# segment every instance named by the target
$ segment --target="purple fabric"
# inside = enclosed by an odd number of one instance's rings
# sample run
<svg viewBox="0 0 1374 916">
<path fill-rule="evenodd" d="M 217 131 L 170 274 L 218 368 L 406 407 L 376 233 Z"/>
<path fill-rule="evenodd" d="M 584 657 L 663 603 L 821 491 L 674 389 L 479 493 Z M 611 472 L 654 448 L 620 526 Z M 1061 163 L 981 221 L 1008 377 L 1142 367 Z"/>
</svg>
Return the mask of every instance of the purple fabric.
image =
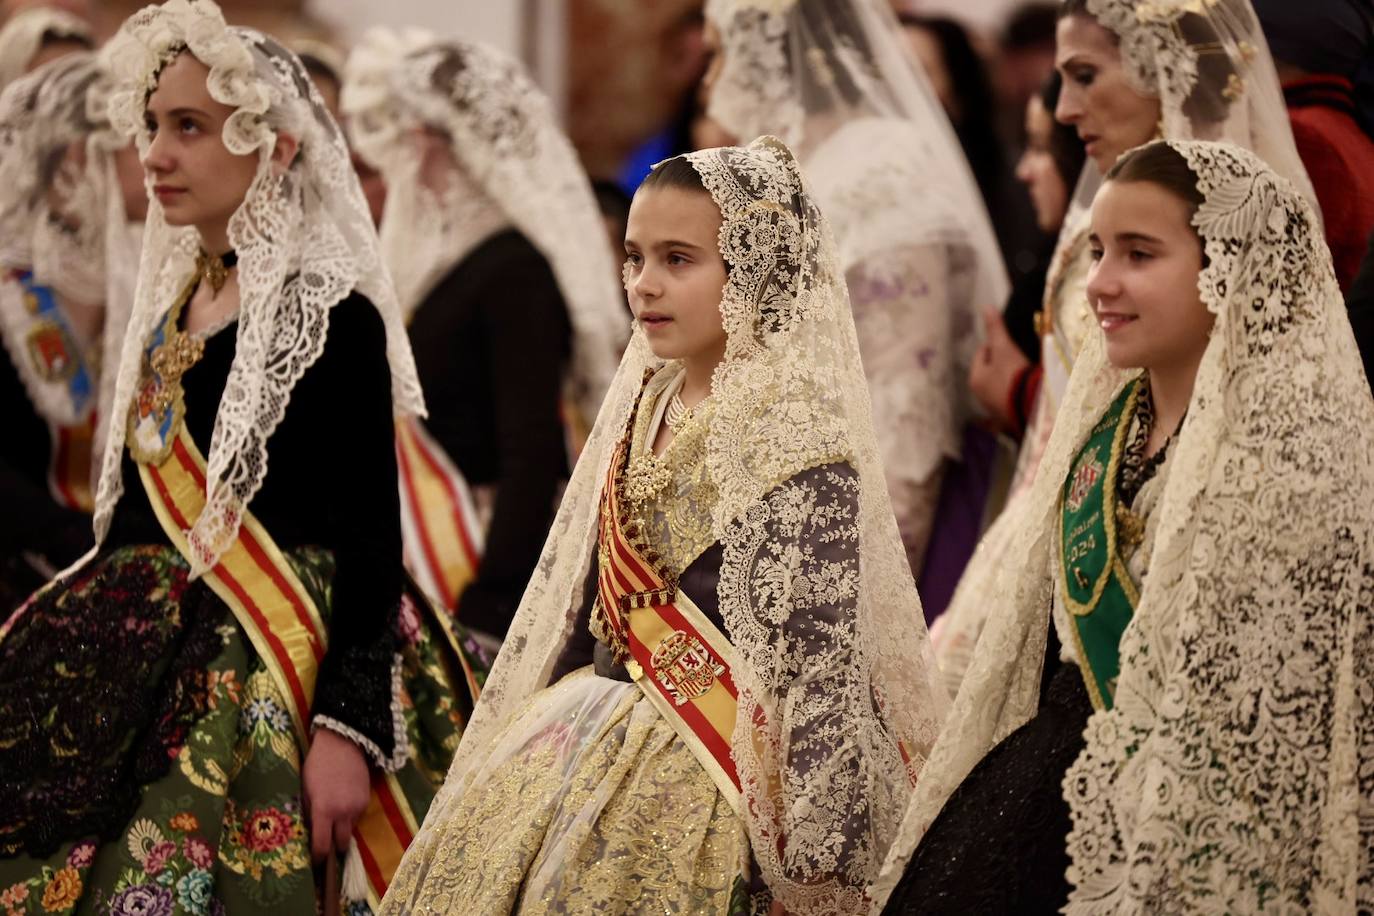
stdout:
<svg viewBox="0 0 1374 916">
<path fill-rule="evenodd" d="M 964 429 L 962 460 L 948 464 L 920 578 L 917 584 L 927 626 L 947 608 L 962 574 L 981 537 L 984 509 L 991 483 L 997 445 L 994 434 L 971 424 Z"/>
</svg>

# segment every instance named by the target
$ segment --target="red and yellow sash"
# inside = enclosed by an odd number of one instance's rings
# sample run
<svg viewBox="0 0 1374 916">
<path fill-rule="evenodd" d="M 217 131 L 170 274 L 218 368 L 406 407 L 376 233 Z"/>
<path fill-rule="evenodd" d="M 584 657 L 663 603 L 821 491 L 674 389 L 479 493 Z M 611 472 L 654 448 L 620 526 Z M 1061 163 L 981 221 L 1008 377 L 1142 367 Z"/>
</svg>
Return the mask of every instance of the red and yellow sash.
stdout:
<svg viewBox="0 0 1374 916">
<path fill-rule="evenodd" d="M 625 666 L 637 684 L 692 751 L 734 809 L 740 811 L 741 785 L 730 749 L 737 715 L 738 693 L 732 675 L 735 652 L 728 638 L 720 632 L 699 608 L 634 545 L 634 529 L 628 522 L 618 484 L 620 471 L 628 452 L 628 443 L 622 442 L 611 462 L 600 506 L 598 604 L 622 654 L 629 654 Z"/>
<path fill-rule="evenodd" d="M 213 591 L 229 606 L 283 693 L 289 698 L 289 709 L 303 750 L 309 746 L 308 724 L 318 668 L 327 647 L 327 631 L 316 606 L 287 560 L 257 519 L 245 511 L 237 539 L 203 578 Z M 169 453 L 161 463 L 139 463 L 140 474 L 152 506 L 167 536 L 182 556 L 191 557 L 186 533 L 205 506 L 206 464 L 183 424 L 179 425 Z M 369 807 L 354 829 L 354 837 L 368 877 L 369 897 L 375 909 L 419 825 L 394 774 L 375 773 Z"/>
<path fill-rule="evenodd" d="M 53 441 L 48 478 L 49 490 L 60 504 L 68 508 L 89 512 L 94 511 L 94 496 L 91 484 L 93 442 L 96 417 L 92 414 L 80 424 L 65 426 L 50 426 Z"/>
<path fill-rule="evenodd" d="M 482 549 L 482 530 L 466 481 L 448 457 L 426 432 L 417 418 L 398 418 L 396 424 L 396 447 L 400 486 L 405 561 L 422 590 L 451 612 L 457 608 L 460 596 L 476 575 Z"/>
</svg>

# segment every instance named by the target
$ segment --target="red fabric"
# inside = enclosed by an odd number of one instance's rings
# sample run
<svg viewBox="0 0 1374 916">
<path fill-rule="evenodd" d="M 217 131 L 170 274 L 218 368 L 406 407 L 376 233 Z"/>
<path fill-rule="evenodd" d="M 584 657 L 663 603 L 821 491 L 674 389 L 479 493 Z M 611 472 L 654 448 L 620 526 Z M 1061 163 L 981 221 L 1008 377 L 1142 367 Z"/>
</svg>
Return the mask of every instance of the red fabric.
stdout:
<svg viewBox="0 0 1374 916">
<path fill-rule="evenodd" d="M 1297 149 L 1311 180 L 1321 208 L 1327 242 L 1331 250 L 1338 280 L 1343 291 L 1347 290 L 1358 271 L 1374 222 L 1374 141 L 1361 130 L 1351 113 L 1351 83 L 1343 78 L 1325 75 L 1305 78 L 1284 84 L 1284 90 Z"/>
</svg>

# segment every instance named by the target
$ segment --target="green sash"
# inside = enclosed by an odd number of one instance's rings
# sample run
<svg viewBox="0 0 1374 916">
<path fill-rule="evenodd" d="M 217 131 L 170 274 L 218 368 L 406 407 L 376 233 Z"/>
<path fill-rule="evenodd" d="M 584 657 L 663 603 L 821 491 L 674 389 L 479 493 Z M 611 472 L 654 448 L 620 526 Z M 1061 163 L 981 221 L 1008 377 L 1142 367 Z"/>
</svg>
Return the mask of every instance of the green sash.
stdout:
<svg viewBox="0 0 1374 916">
<path fill-rule="evenodd" d="M 1095 709 L 1111 708 L 1119 669 L 1119 642 L 1133 615 L 1139 593 L 1119 552 L 1116 483 L 1121 455 L 1141 389 L 1140 381 L 1128 384 L 1094 428 L 1073 465 L 1061 495 L 1062 598 L 1072 617 L 1072 631 L 1078 650 L 1080 669 Z"/>
</svg>

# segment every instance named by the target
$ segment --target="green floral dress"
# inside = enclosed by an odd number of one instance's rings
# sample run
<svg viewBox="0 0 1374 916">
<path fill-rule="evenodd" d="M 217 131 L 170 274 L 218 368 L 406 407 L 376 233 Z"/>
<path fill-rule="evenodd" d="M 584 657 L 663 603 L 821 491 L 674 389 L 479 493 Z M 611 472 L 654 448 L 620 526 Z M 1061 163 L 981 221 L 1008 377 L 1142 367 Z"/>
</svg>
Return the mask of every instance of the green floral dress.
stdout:
<svg viewBox="0 0 1374 916">
<path fill-rule="evenodd" d="M 0 729 L 0 795 L 6 798 L 0 831 L 0 914 L 94 913 L 127 916 L 238 913 L 314 913 L 320 900 L 319 875 L 312 867 L 301 787 L 302 750 L 283 695 L 229 609 L 202 583 L 189 582 L 186 562 L 169 546 L 117 548 L 33 599 L 0 630 Z M 403 601 L 396 628 L 401 661 L 399 696 L 411 758 L 395 776 L 417 820 L 422 820 L 455 749 L 472 700 L 459 654 L 467 654 L 468 669 L 484 667 L 475 647 L 459 645 L 409 597 Z M 327 551 L 304 547 L 286 555 L 323 614 L 328 612 L 334 561 Z M 349 914 L 370 912 L 368 900 L 345 900 Z M 73 824 L 87 827 L 81 839 L 55 843 L 48 839 L 73 834 Z M 40 848 L 42 857 L 15 853 Z"/>
</svg>

